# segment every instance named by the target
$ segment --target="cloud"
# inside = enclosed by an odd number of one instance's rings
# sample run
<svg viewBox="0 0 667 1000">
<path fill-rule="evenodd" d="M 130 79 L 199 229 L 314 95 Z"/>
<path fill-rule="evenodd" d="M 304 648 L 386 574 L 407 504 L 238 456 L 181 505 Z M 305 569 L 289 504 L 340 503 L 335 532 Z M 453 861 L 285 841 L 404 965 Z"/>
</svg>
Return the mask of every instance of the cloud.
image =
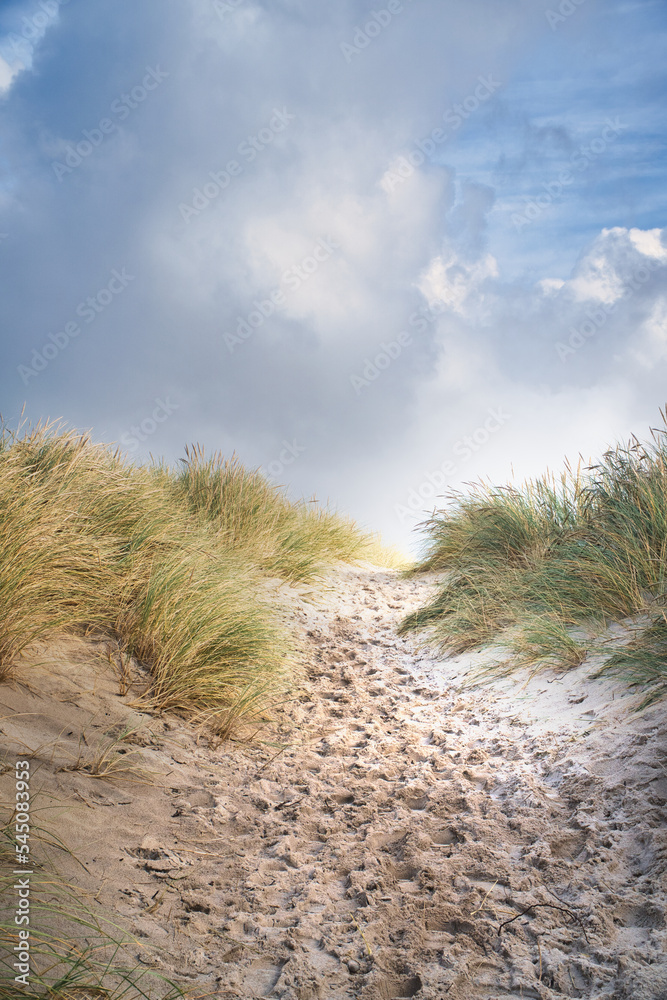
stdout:
<svg viewBox="0 0 667 1000">
<path fill-rule="evenodd" d="M 609 305 L 616 303 L 627 291 L 628 282 L 646 259 L 651 262 L 667 262 L 667 247 L 660 242 L 661 231 L 657 229 L 644 232 L 637 229 L 627 230 L 621 226 L 609 230 L 605 229 L 580 261 L 568 286 L 568 291 L 576 302 L 599 302 Z"/>
<path fill-rule="evenodd" d="M 488 280 L 499 276 L 498 265 L 494 257 L 488 253 L 471 262 L 458 257 L 452 250 L 448 250 L 431 261 L 418 286 L 431 306 L 441 305 L 460 315 L 469 314 L 484 297 L 483 286 Z"/>
<path fill-rule="evenodd" d="M 512 370 L 529 383 L 539 377 L 556 386 L 587 379 L 592 373 L 602 378 L 625 358 L 631 367 L 640 345 L 655 341 L 667 294 L 667 230 L 615 227 L 602 230 L 576 261 L 568 279 L 544 277 L 531 284 L 505 280 L 494 257 L 486 251 L 472 260 L 457 253 L 450 244 L 428 264 L 419 286 L 431 306 L 438 304 L 463 321 L 468 343 L 485 344 L 488 358 L 494 358 L 499 370 Z"/>
<path fill-rule="evenodd" d="M 5 10 L 0 13 L 0 93 L 6 93 L 11 87 L 15 79 L 21 71 L 32 68 L 36 51 L 50 27 L 58 21 L 61 4 L 66 4 L 70 0 L 40 0 L 39 4 L 15 2 L 7 4 Z"/>
<path fill-rule="evenodd" d="M 174 411 L 133 455 L 161 454 L 173 461 L 192 439 L 266 468 L 295 440 L 300 451 L 284 471 L 293 491 L 328 496 L 402 538 L 392 507 L 499 405 L 515 415 L 456 472 L 458 476 L 540 462 L 539 440 L 551 456 L 570 446 L 581 419 L 593 434 L 654 409 L 664 351 L 664 271 L 656 267 L 644 283 L 638 270 L 647 259 L 660 262 L 664 242 L 651 203 L 635 223 L 618 217 L 624 201 L 602 184 L 607 168 L 629 177 L 641 136 L 633 133 L 630 153 L 622 132 L 608 157 L 595 160 L 596 211 L 588 208 L 588 175 L 520 234 L 510 226 L 512 208 L 580 145 L 586 115 L 593 136 L 611 110 L 576 95 L 578 75 L 598 68 L 563 63 L 563 47 L 578 25 L 588 43 L 601 30 L 594 2 L 554 34 L 535 0 L 473 0 L 467 5 L 430 0 L 410 4 L 348 62 L 340 49 L 371 16 L 363 0 L 315 5 L 304 0 L 254 0 L 220 5 L 204 0 L 160 7 L 121 0 L 96 0 L 95 4 L 66 4 L 31 43 L 25 72 L 13 73 L 0 110 L 4 141 L 0 170 L 0 246 L 5 287 L 1 306 L 5 362 L 0 377 L 5 416 L 61 416 L 103 439 L 119 439 L 168 398 Z M 77 309 L 124 268 L 136 278 L 26 385 L 17 370 L 77 318 Z M 391 176 L 459 103 L 471 111 L 431 155 L 413 156 L 399 183 Z M 40 7 L 16 3 L 0 25 L 4 39 L 23 33 Z M 351 379 L 401 338 L 401 352 L 359 393 Z M 589 311 L 616 304 L 591 336 L 581 332 Z M 144 99 L 137 89 L 156 66 L 166 76 Z M 481 77 L 495 81 L 487 101 L 471 100 Z M 582 343 L 561 359 L 556 345 L 568 344 L 574 327 Z M 500 137 L 507 140 L 507 170 L 497 170 Z M 74 167 L 56 172 L 71 148 Z M 545 63 L 549 72 L 536 83 L 530 75 Z"/>
<path fill-rule="evenodd" d="M 0 95 L 4 94 L 9 91 L 13 81 L 20 71 L 24 69 L 24 65 L 20 61 L 16 60 L 10 64 L 0 54 Z"/>
</svg>

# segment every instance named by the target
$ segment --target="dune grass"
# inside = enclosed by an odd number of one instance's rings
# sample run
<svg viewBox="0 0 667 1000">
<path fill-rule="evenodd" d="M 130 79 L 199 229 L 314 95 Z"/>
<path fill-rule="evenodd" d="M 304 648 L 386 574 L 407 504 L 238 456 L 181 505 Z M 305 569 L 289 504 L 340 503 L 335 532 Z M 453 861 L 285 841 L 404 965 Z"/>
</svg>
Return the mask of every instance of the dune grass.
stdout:
<svg viewBox="0 0 667 1000">
<path fill-rule="evenodd" d="M 332 562 L 362 559 L 372 540 L 348 520 L 311 502 L 293 502 L 256 472 L 245 470 L 236 459 L 206 458 L 198 447 L 190 450 L 179 468 L 131 466 L 119 453 L 56 426 L 41 426 L 23 433 L 4 432 L 0 438 L 0 599 L 4 611 L 0 623 L 0 678 L 7 675 L 25 648 L 63 633 L 83 632 L 115 638 L 122 652 L 148 665 L 153 677 L 151 699 L 158 708 L 195 713 L 227 732 L 234 717 L 250 714 L 268 702 L 293 660 L 294 644 L 274 580 L 311 585 Z"/>
<path fill-rule="evenodd" d="M 290 501 L 281 488 L 272 485 L 257 471 L 248 471 L 235 456 L 227 460 L 219 453 L 207 458 L 199 447 L 186 449 L 186 455 L 175 478 L 167 472 L 167 480 L 178 499 L 186 503 L 189 510 L 216 531 L 225 547 L 241 553 L 267 572 L 294 583 L 312 581 L 335 561 L 349 562 L 362 558 L 372 539 L 358 529 L 354 522 L 322 507 L 314 501 Z"/>
<path fill-rule="evenodd" d="M 542 662 L 565 669 L 583 662 L 590 646 L 571 635 L 574 628 L 583 628 L 594 637 L 612 622 L 642 616 L 648 623 L 625 650 L 613 655 L 602 670 L 621 671 L 630 682 L 662 693 L 667 681 L 667 628 L 664 615 L 667 565 L 667 430 L 663 425 L 646 444 L 633 439 L 606 452 L 599 463 L 584 470 L 567 468 L 559 479 L 547 474 L 517 487 L 474 486 L 469 493 L 452 493 L 445 508 L 426 522 L 427 549 L 415 572 L 436 571 L 444 574 L 432 602 L 405 618 L 400 631 L 424 630 L 429 640 L 442 649 L 458 652 L 504 642 L 516 653 L 515 664 Z"/>
<path fill-rule="evenodd" d="M 560 669 L 567 669 L 579 666 L 589 655 L 589 644 L 583 643 L 572 635 L 571 630 L 561 621 L 552 615 L 537 615 L 533 619 L 527 618 L 522 620 L 520 629 L 508 644 L 510 649 L 523 665 L 532 666 L 548 664 Z"/>
<path fill-rule="evenodd" d="M 645 691 L 645 695 L 639 706 L 641 709 L 667 695 L 667 621 L 662 613 L 655 617 L 650 624 L 639 630 L 635 638 L 612 654 L 600 670 L 599 674 L 613 674 L 624 678 L 632 684 Z"/>
</svg>

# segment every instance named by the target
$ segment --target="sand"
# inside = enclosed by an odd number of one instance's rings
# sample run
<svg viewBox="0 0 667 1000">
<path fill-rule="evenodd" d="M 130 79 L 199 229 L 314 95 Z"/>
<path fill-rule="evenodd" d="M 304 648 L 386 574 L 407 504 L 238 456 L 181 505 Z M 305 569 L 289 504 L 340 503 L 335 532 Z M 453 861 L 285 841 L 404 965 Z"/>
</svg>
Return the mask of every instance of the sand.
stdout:
<svg viewBox="0 0 667 1000">
<path fill-rule="evenodd" d="M 132 690 L 121 697 L 116 673 L 100 642 L 72 639 L 26 658 L 15 675 L 24 683 L 0 686 L 5 757 L 32 755 L 35 816 L 65 840 L 85 869 L 62 855 L 64 872 L 102 912 L 112 913 L 133 937 L 127 955 L 140 964 L 187 982 L 197 993 L 230 998 L 421 1000 L 499 1000 L 503 998 L 667 998 L 667 829 L 667 722 L 664 703 L 633 714 L 636 702 L 618 682 L 590 680 L 596 663 L 587 663 L 561 678 L 546 670 L 530 679 L 525 674 L 466 689 L 464 675 L 485 659 L 477 655 L 440 658 L 394 631 L 402 616 L 426 600 L 433 580 L 403 581 L 392 573 L 366 568 L 338 570 L 318 605 L 299 599 L 294 615 L 308 650 L 302 679 L 254 745 L 213 743 L 174 717 L 159 717 L 131 708 Z M 115 732 L 138 726 L 115 759 L 116 777 L 96 778 L 85 769 Z M 0 777 L 3 800 L 13 792 L 13 769 Z M 148 783 L 134 783 L 136 767 L 151 773 Z"/>
</svg>

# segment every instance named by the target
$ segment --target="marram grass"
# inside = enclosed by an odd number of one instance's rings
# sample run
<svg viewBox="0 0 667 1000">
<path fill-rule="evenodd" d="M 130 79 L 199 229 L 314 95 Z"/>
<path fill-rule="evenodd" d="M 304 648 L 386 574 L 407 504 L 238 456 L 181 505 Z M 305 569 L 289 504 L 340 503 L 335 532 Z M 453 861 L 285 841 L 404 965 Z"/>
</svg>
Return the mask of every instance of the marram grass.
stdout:
<svg viewBox="0 0 667 1000">
<path fill-rule="evenodd" d="M 529 666 L 548 664 L 556 669 L 565 670 L 576 667 L 585 661 L 589 653 L 589 646 L 573 636 L 571 631 L 564 622 L 554 615 L 538 615 L 522 621 L 516 635 L 509 643 L 509 648 L 522 664 Z"/>
<path fill-rule="evenodd" d="M 401 555 L 384 548 L 376 537 L 362 533 L 353 521 L 322 507 L 315 501 L 291 502 L 280 488 L 271 484 L 257 471 L 248 471 L 234 456 L 228 460 L 218 453 L 206 459 L 201 448 L 186 449 L 186 456 L 176 477 L 166 474 L 168 484 L 180 500 L 185 502 L 191 512 L 218 533 L 227 548 L 240 552 L 269 574 L 281 577 L 291 582 L 312 581 L 335 561 L 380 561 L 382 565 L 404 565 Z"/>
<path fill-rule="evenodd" d="M 447 506 L 425 523 L 427 542 L 425 556 L 412 572 L 439 571 L 443 576 L 431 603 L 405 618 L 400 631 L 422 630 L 428 639 L 442 649 L 458 652 L 499 642 L 511 646 L 515 664 L 549 664 L 562 669 L 580 664 L 588 654 L 587 646 L 572 635 L 573 629 L 582 627 L 594 635 L 610 623 L 643 615 L 650 623 L 625 649 L 612 656 L 602 669 L 622 673 L 630 683 L 647 689 L 656 697 L 667 691 L 667 644 L 664 613 L 667 595 L 667 429 L 654 430 L 652 442 L 641 443 L 635 439 L 609 450 L 597 464 L 585 470 L 567 468 L 559 479 L 547 474 L 518 488 L 476 484 L 469 493 L 452 493 Z"/>
<path fill-rule="evenodd" d="M 92 633 L 117 639 L 123 652 L 137 656 L 152 672 L 151 700 L 159 708 L 195 713 L 228 729 L 233 715 L 250 715 L 269 702 L 293 660 L 294 645 L 276 583 L 311 584 L 334 562 L 362 560 L 375 543 L 352 522 L 311 502 L 293 502 L 256 472 L 246 470 L 236 459 L 206 458 L 198 448 L 191 449 L 179 468 L 134 466 L 106 447 L 92 444 L 88 437 L 44 425 L 20 435 L 4 430 L 0 440 L 0 678 L 7 675 L 25 648 L 64 633 Z"/>
<path fill-rule="evenodd" d="M 610 657 L 600 670 L 598 674 L 613 674 L 623 677 L 646 692 L 640 707 L 645 707 L 667 694 L 667 622 L 663 612 L 656 616 L 651 624 L 639 630 L 634 638 Z"/>
</svg>

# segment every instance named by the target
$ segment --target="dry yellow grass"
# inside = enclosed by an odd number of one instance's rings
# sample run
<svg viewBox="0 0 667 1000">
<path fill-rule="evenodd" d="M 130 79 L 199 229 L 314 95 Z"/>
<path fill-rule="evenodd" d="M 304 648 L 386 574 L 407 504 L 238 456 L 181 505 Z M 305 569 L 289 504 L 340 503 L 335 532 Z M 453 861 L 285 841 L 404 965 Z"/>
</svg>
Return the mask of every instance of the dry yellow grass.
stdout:
<svg viewBox="0 0 667 1000">
<path fill-rule="evenodd" d="M 258 473 L 246 470 L 236 459 L 205 458 L 200 448 L 190 449 L 180 469 L 134 466 L 106 447 L 93 444 L 87 436 L 43 425 L 20 435 L 5 431 L 0 441 L 0 599 L 4 611 L 0 629 L 0 677 L 5 676 L 25 648 L 65 632 L 87 631 L 117 639 L 121 653 L 134 656 L 149 666 L 153 677 L 151 699 L 159 708 L 197 713 L 227 732 L 235 716 L 251 713 L 271 699 L 289 667 L 295 648 L 272 579 L 298 584 L 315 582 L 333 562 L 363 559 L 377 544 L 350 521 L 309 501 L 292 502 Z"/>
</svg>

